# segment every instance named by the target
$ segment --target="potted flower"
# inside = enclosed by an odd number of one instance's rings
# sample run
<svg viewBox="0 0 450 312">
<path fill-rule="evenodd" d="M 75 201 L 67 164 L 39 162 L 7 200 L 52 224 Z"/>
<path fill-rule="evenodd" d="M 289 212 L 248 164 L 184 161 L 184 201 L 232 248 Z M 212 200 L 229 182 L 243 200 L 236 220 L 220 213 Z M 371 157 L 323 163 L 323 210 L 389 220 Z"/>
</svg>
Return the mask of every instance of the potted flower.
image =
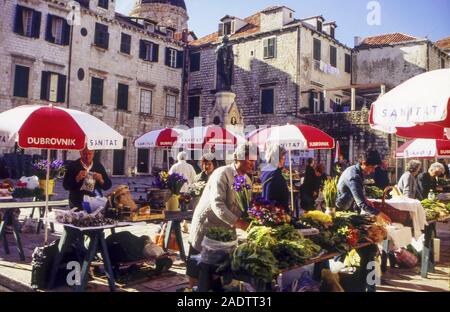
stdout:
<svg viewBox="0 0 450 312">
<path fill-rule="evenodd" d="M 243 219 L 248 219 L 248 211 L 251 199 L 251 192 L 252 188 L 251 184 L 248 183 L 246 176 L 236 176 L 233 183 L 233 188 L 236 193 L 236 198 L 238 206 L 242 212 Z"/>
<path fill-rule="evenodd" d="M 336 209 L 337 187 L 338 178 L 336 177 L 337 178 L 327 180 L 325 181 L 323 189 L 323 193 L 325 201 L 326 207 L 326 214 L 333 216 L 335 215 Z"/>
<path fill-rule="evenodd" d="M 182 187 L 188 180 L 182 175 L 175 173 L 169 174 L 166 172 L 161 172 L 157 178 L 156 185 L 161 189 L 169 189 L 172 194 L 166 203 L 166 209 L 170 211 L 179 211 L 179 202 L 180 192 Z"/>
<path fill-rule="evenodd" d="M 52 194 L 54 187 L 54 179 L 63 178 L 65 173 L 65 168 L 63 160 L 55 160 L 49 163 L 49 169 L 48 194 Z M 47 178 L 47 160 L 40 160 L 33 164 L 34 173 L 39 179 L 39 184 L 40 188 L 46 191 L 47 187 L 46 176 Z"/>
</svg>

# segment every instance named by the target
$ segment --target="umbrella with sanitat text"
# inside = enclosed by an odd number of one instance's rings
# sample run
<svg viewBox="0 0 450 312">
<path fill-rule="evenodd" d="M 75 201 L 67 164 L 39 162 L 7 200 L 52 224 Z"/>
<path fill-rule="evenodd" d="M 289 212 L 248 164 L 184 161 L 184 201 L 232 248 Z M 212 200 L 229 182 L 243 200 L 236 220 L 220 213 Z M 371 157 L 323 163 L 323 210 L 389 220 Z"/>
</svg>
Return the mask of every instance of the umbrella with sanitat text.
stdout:
<svg viewBox="0 0 450 312">
<path fill-rule="evenodd" d="M 49 106 L 37 105 L 26 105 L 17 107 L 0 113 L 0 146 L 10 146 L 17 142 L 18 146 L 24 149 L 30 148 L 54 150 L 82 150 L 86 146 L 91 150 L 98 150 L 121 149 L 123 145 L 123 136 L 99 119 L 87 113 L 75 110 L 54 106 L 50 104 Z M 45 242 L 47 242 L 47 225 L 48 203 L 49 196 L 48 192 L 48 188 L 50 157 L 49 151 L 47 154 L 47 173 L 46 202 L 45 217 L 46 221 L 45 230 Z"/>
</svg>

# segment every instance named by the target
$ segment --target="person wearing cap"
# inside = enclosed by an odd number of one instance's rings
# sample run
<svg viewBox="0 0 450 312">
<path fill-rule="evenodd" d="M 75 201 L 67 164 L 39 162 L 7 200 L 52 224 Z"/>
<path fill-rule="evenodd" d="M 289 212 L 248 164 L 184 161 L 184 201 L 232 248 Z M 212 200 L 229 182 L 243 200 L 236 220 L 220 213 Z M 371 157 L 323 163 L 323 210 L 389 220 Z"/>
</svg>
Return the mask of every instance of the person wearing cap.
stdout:
<svg viewBox="0 0 450 312">
<path fill-rule="evenodd" d="M 374 150 L 369 150 L 360 161 L 358 164 L 349 167 L 343 172 L 338 181 L 338 186 L 337 184 L 338 192 L 336 202 L 337 210 L 345 211 L 358 210 L 363 214 L 375 215 L 384 220 L 390 223 L 390 218 L 375 208 L 373 206 L 366 198 L 364 192 L 364 176 L 368 176 L 374 173 L 376 167 L 380 165 L 382 161 L 378 152 Z"/>
<path fill-rule="evenodd" d="M 238 176 L 244 176 L 251 186 L 251 181 L 248 176 L 253 170 L 257 156 L 257 148 L 252 144 L 247 143 L 238 146 L 234 154 L 234 162 L 229 165 L 221 167 L 215 170 L 209 178 L 206 186 L 194 213 L 188 241 L 190 245 L 186 273 L 189 278 L 190 287 L 192 287 L 197 283 L 199 272 L 199 266 L 196 259 L 191 258 L 201 253 L 202 247 L 202 241 L 209 228 L 217 227 L 235 230 L 238 228 L 246 230 L 249 225 L 249 223 L 241 218 L 242 214 L 237 202 L 235 190 L 233 188 L 234 179 Z"/>
</svg>

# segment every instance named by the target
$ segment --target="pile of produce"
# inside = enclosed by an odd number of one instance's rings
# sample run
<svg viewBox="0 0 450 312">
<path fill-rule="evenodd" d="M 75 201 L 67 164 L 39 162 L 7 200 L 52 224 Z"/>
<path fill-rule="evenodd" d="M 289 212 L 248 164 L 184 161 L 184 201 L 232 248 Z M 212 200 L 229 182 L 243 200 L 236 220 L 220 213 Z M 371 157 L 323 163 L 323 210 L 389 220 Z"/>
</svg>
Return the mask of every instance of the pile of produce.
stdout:
<svg viewBox="0 0 450 312">
<path fill-rule="evenodd" d="M 75 210 L 78 208 L 75 208 L 66 212 L 56 214 L 55 218 L 57 222 L 64 224 L 68 224 L 73 225 L 79 227 L 92 227 L 110 225 L 116 224 L 115 220 L 109 218 L 105 218 L 103 214 L 99 210 L 94 213 L 90 214 L 84 211 L 76 212 Z"/>
<path fill-rule="evenodd" d="M 218 227 L 212 227 L 207 230 L 206 237 L 210 238 L 210 239 L 222 242 L 228 242 L 235 241 L 237 238 L 235 231 L 234 231 L 230 229 Z"/>
<path fill-rule="evenodd" d="M 365 186 L 364 189 L 365 189 L 365 193 L 367 198 L 376 199 L 382 199 L 383 197 L 384 191 L 379 188 L 375 186 Z"/>
<path fill-rule="evenodd" d="M 283 269 L 297 265 L 303 264 L 307 260 L 317 256 L 321 252 L 321 247 L 317 245 L 312 241 L 303 237 L 300 232 L 290 225 L 286 224 L 275 228 L 261 226 L 253 227 L 250 231 L 247 237 L 248 241 L 256 245 L 261 249 L 265 249 L 273 254 L 277 261 L 277 265 L 278 269 Z"/>
<path fill-rule="evenodd" d="M 438 200 L 436 200 L 426 199 L 420 202 L 425 210 L 426 216 L 427 221 L 431 221 L 438 220 L 445 217 L 450 214 L 450 203 L 446 205 Z"/>
<path fill-rule="evenodd" d="M 270 283 L 279 272 L 277 268 L 277 261 L 269 249 L 259 247 L 258 245 L 252 242 L 248 242 L 243 244 L 242 244 L 236 248 L 233 254 L 231 265 L 232 270 L 236 273 L 251 276 L 266 283 Z"/>
<path fill-rule="evenodd" d="M 268 201 L 262 198 L 258 198 L 254 200 L 251 206 L 248 210 L 248 216 L 254 225 L 265 226 L 276 226 L 287 223 L 291 222 L 291 217 L 286 213 L 284 208 L 278 205 L 274 202 Z"/>
</svg>

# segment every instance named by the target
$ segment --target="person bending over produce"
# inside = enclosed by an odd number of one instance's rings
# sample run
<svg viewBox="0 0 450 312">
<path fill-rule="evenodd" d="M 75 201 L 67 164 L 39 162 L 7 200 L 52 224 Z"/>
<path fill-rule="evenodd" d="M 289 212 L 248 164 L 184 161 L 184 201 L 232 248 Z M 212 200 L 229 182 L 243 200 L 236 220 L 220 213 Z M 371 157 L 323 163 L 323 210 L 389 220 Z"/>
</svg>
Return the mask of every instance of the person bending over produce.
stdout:
<svg viewBox="0 0 450 312">
<path fill-rule="evenodd" d="M 421 167 L 421 162 L 416 160 L 412 160 L 408 162 L 406 171 L 400 178 L 397 185 L 402 194 L 409 198 L 413 199 L 417 199 L 421 200 L 422 196 L 419 190 L 417 180 L 416 178 L 420 171 Z"/>
<path fill-rule="evenodd" d="M 190 247 L 187 265 L 186 274 L 190 280 L 190 288 L 197 284 L 199 269 L 197 261 L 191 257 L 199 254 L 202 248 L 201 243 L 208 229 L 215 227 L 221 227 L 235 230 L 236 228 L 245 229 L 249 226 L 248 222 L 242 219 L 242 212 L 238 204 L 235 191 L 233 185 L 236 177 L 243 176 L 246 178 L 248 184 L 252 184 L 248 176 L 253 170 L 257 156 L 257 149 L 255 145 L 249 144 L 239 145 L 234 154 L 234 163 L 217 169 L 211 175 L 193 215 L 189 238 Z"/>
<path fill-rule="evenodd" d="M 364 194 L 364 175 L 368 175 L 372 174 L 377 166 L 381 164 L 381 158 L 377 151 L 369 150 L 364 157 L 358 164 L 348 167 L 341 175 L 338 182 L 338 192 L 336 202 L 337 209 L 342 211 L 353 210 L 360 210 L 361 213 L 375 215 L 384 220 L 390 223 L 390 218 L 375 208 L 374 208 L 372 203 L 367 200 Z"/>
</svg>

